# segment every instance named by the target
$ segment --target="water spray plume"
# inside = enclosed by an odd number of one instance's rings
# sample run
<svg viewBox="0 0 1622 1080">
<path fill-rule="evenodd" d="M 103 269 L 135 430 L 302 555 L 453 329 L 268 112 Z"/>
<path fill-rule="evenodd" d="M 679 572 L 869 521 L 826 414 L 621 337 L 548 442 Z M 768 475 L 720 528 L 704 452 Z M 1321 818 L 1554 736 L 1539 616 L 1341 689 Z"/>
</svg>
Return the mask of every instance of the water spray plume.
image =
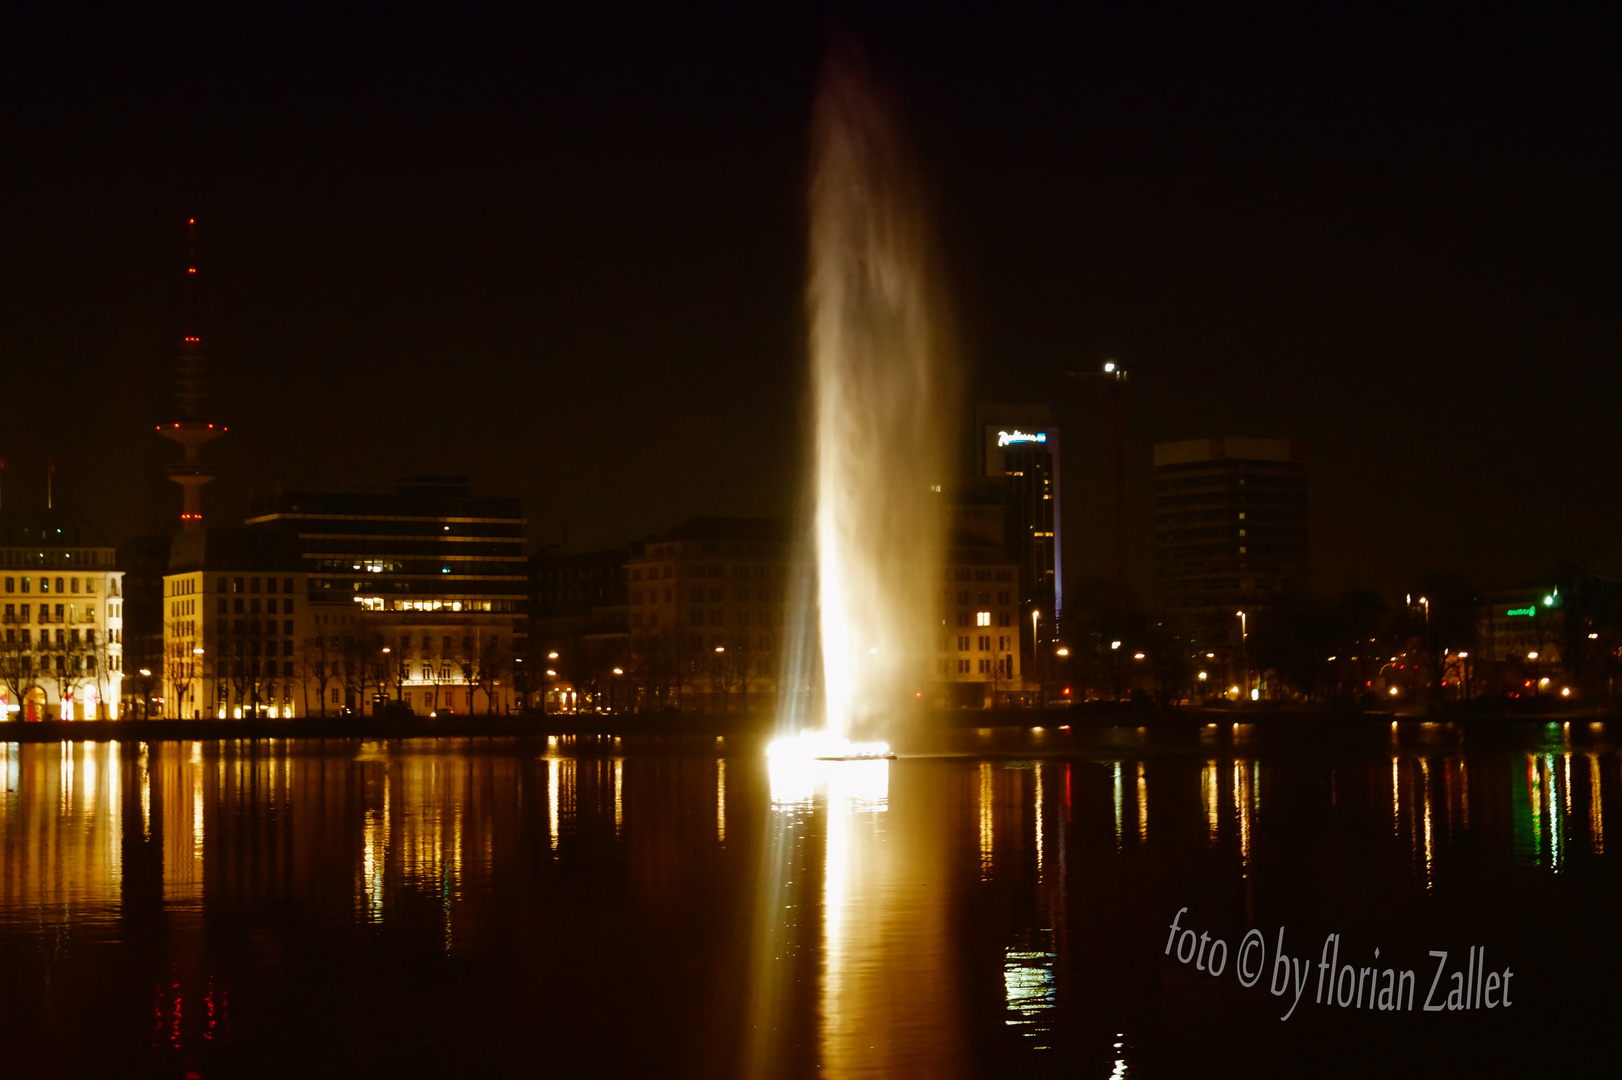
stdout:
<svg viewBox="0 0 1622 1080">
<path fill-rule="evenodd" d="M 827 734 L 833 740 L 879 735 L 929 677 L 944 555 L 946 508 L 941 494 L 957 385 L 917 175 L 897 131 L 895 111 L 873 80 L 854 45 L 836 47 L 826 67 L 813 119 L 814 166 L 811 183 L 808 299 L 814 447 L 815 533 Z"/>
</svg>

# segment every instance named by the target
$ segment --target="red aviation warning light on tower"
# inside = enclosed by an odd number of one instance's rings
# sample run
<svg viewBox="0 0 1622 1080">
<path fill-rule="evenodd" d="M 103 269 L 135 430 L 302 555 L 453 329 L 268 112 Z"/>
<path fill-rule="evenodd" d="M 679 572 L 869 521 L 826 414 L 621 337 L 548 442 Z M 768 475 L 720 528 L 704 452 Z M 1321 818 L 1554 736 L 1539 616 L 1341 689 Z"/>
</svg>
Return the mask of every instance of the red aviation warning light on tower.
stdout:
<svg viewBox="0 0 1622 1080">
<path fill-rule="evenodd" d="M 184 458 L 167 466 L 168 477 L 183 487 L 182 528 L 188 531 L 200 530 L 202 526 L 201 487 L 215 478 L 215 473 L 202 459 L 202 448 L 224 433 L 226 429 L 204 419 L 207 400 L 206 369 L 201 330 L 201 305 L 198 285 L 195 218 L 188 218 L 189 243 L 182 331 L 177 367 L 176 400 L 180 417 L 178 422 L 158 426 L 157 431 L 183 448 Z"/>
</svg>

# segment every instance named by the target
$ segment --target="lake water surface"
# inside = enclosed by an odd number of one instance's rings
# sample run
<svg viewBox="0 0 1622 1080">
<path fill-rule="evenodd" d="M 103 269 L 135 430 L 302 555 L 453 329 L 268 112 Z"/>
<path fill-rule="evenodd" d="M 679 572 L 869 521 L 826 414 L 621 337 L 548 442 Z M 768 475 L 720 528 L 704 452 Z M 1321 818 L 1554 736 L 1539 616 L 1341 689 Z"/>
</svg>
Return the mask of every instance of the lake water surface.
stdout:
<svg viewBox="0 0 1622 1080">
<path fill-rule="evenodd" d="M 887 1076 L 1490 1075 L 1514 1065 L 1568 1075 L 1610 1057 L 1609 1026 L 1619 1004 L 1622 760 L 1601 727 L 1536 723 L 1481 736 L 1443 725 L 1362 725 L 1310 743 L 1289 730 L 1226 723 L 1153 729 L 960 731 L 917 740 L 895 761 L 769 765 L 757 743 L 652 737 L 0 744 L 0 1058 L 7 1076 Z M 1393 983 L 1401 1004 L 1384 1009 L 1378 991 Z"/>
</svg>

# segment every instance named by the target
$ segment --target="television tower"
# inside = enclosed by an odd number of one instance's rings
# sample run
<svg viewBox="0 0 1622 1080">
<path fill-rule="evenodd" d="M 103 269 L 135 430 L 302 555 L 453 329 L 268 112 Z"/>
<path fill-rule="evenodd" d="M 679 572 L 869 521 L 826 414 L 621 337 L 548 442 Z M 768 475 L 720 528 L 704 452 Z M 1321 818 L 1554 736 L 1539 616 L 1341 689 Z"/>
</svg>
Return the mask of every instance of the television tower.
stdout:
<svg viewBox="0 0 1622 1080">
<path fill-rule="evenodd" d="M 182 529 L 188 531 L 202 530 L 201 487 L 215 478 L 215 473 L 202 459 L 201 449 L 225 432 L 225 428 L 204 420 L 207 397 L 206 364 L 202 344 L 201 309 L 196 250 L 196 220 L 188 218 L 188 260 L 185 274 L 181 341 L 178 356 L 175 397 L 180 419 L 157 429 L 163 436 L 183 448 L 184 458 L 167 466 L 168 477 L 183 487 Z"/>
</svg>

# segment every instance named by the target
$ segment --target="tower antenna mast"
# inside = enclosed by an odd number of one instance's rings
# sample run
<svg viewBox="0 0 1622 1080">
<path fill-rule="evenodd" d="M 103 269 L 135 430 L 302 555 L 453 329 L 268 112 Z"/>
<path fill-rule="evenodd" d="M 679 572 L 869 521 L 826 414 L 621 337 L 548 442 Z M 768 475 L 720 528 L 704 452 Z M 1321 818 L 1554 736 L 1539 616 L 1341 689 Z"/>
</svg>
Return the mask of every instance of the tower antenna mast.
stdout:
<svg viewBox="0 0 1622 1080">
<path fill-rule="evenodd" d="M 196 240 L 196 220 L 188 217 L 188 259 L 185 274 L 181 341 L 178 355 L 175 398 L 179 419 L 156 429 L 166 438 L 182 447 L 183 459 L 168 465 L 167 474 L 183 488 L 182 530 L 195 531 L 203 527 L 201 487 L 215 478 L 215 471 L 202 458 L 202 448 L 226 432 L 226 428 L 206 420 L 207 393 L 206 364 L 202 342 L 201 303 Z"/>
</svg>

